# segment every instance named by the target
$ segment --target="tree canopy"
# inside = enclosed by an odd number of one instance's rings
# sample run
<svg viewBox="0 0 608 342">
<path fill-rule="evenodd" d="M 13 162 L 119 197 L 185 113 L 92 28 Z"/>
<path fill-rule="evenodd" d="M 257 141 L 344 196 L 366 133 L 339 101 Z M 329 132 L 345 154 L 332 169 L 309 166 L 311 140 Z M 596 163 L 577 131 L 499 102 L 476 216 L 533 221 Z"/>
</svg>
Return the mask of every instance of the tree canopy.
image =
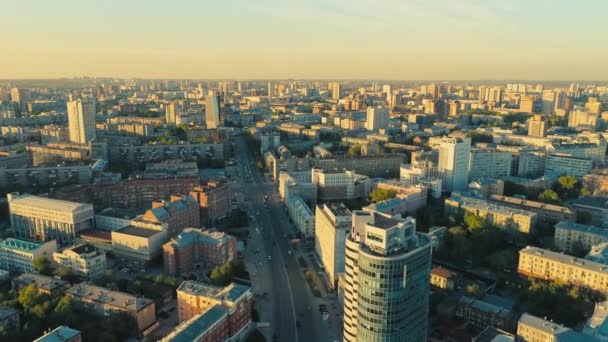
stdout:
<svg viewBox="0 0 608 342">
<path fill-rule="evenodd" d="M 373 203 L 381 202 L 382 201 L 393 198 L 397 195 L 396 191 L 388 189 L 376 189 L 370 193 L 371 201 Z"/>
</svg>

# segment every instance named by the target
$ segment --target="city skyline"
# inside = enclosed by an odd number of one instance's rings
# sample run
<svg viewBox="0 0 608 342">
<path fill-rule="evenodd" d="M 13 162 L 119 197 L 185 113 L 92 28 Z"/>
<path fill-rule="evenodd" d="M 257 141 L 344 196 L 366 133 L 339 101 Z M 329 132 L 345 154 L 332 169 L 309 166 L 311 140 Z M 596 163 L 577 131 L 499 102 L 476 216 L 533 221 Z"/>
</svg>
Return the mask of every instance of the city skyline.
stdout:
<svg viewBox="0 0 608 342">
<path fill-rule="evenodd" d="M 590 80 L 608 79 L 608 62 L 600 58 L 607 50 L 595 41 L 595 33 L 608 29 L 600 16 L 607 5 L 595 0 L 572 3 L 564 1 L 511 2 L 491 1 L 481 3 L 474 1 L 388 1 L 378 4 L 367 0 L 349 1 L 311 1 L 302 3 L 268 0 L 251 4 L 238 0 L 207 4 L 199 4 L 184 0 L 168 4 L 157 2 L 104 2 L 104 7 L 67 1 L 64 7 L 40 2 L 33 6 L 15 2 L 6 5 L 9 13 L 28 13 L 28 17 L 8 16 L 6 23 L 14 33 L 5 38 L 4 47 L 13 53 L 0 55 L 0 63 L 11 66 L 0 71 L 0 78 L 47 78 L 88 76 L 158 78 L 235 78 L 258 79 L 302 78 L 309 79 L 381 79 L 392 80 L 453 79 Z M 70 7 L 70 16 L 64 9 Z"/>
</svg>

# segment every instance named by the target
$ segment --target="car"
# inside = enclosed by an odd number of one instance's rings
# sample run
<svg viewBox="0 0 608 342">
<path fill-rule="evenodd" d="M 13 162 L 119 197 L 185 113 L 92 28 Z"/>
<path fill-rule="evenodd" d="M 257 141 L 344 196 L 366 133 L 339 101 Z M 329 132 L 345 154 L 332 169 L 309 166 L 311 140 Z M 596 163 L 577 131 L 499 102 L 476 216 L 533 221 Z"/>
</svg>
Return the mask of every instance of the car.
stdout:
<svg viewBox="0 0 608 342">
<path fill-rule="evenodd" d="M 271 256 L 269 254 L 267 257 L 268 260 L 271 260 Z"/>
</svg>

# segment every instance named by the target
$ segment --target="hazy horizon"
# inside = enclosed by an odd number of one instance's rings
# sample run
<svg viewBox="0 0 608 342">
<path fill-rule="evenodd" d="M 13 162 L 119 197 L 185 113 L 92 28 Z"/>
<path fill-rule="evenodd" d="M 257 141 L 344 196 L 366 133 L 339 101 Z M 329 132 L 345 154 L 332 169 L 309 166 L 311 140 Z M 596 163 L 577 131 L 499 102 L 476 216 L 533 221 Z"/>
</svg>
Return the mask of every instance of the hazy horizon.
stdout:
<svg viewBox="0 0 608 342">
<path fill-rule="evenodd" d="M 494 80 L 549 81 L 572 80 L 598 81 L 608 79 L 607 47 L 598 40 L 602 32 L 608 32 L 608 24 L 603 18 L 608 3 L 597 0 L 568 1 L 564 0 L 513 1 L 437 0 L 387 0 L 380 3 L 370 0 L 312 0 L 304 2 L 269 0 L 251 2 L 239 0 L 205 3 L 188 0 L 179 0 L 171 2 L 134 0 L 126 2 L 111 0 L 93 4 L 70 0 L 51 2 L 37 0 L 30 2 L 10 2 L 4 6 L 5 13 L 28 13 L 24 15 L 5 16 L 5 27 L 11 27 L 3 42 L 4 53 L 0 55 L 0 79 L 47 79 L 105 75 L 97 78 L 190 79 L 328 79 L 417 81 L 432 80 Z"/>
</svg>

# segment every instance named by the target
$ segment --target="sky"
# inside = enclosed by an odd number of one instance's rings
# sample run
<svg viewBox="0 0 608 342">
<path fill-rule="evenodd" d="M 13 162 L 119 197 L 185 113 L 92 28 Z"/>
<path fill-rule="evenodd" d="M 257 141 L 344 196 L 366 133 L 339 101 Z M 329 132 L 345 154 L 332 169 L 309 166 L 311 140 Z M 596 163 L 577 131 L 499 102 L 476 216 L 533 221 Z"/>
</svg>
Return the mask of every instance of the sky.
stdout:
<svg viewBox="0 0 608 342">
<path fill-rule="evenodd" d="M 465 80 L 608 80 L 608 44 L 604 41 L 608 30 L 608 0 L 243 0 L 0 0 L 1 21 L 4 34 L 0 44 L 0 79 L 76 77 L 86 76 L 131 78 L 262 79 L 298 78 L 303 79 Z"/>
</svg>

